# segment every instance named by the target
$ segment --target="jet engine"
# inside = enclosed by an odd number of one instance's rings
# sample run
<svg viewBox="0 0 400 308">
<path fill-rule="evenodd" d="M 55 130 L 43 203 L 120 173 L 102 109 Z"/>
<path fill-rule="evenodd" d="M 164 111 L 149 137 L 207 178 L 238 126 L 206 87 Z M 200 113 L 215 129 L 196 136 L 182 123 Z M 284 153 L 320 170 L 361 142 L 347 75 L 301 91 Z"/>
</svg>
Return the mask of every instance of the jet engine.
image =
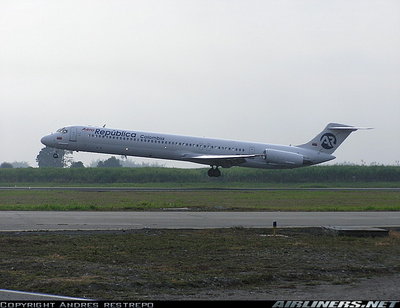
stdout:
<svg viewBox="0 0 400 308">
<path fill-rule="evenodd" d="M 304 162 L 304 158 L 303 155 L 291 152 L 284 151 L 272 149 L 266 149 L 264 152 L 264 158 L 267 163 L 272 164 L 279 165 L 283 165 L 289 167 L 294 167 L 303 166 Z"/>
</svg>

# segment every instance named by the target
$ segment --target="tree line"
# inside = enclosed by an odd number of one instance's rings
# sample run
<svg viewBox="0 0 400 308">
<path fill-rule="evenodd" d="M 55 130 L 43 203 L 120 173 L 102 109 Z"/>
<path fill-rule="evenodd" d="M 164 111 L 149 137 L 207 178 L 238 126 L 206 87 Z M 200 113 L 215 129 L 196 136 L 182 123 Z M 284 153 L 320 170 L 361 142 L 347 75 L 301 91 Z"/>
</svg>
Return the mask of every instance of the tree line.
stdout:
<svg viewBox="0 0 400 308">
<path fill-rule="evenodd" d="M 186 183 L 235 182 L 258 183 L 325 183 L 344 182 L 348 183 L 365 182 L 400 182 L 400 166 L 380 166 L 334 165 L 332 166 L 315 166 L 303 168 L 286 170 L 270 170 L 243 168 L 237 167 L 222 170 L 222 176 L 217 179 L 210 179 L 207 175 L 207 168 L 189 169 L 149 167 L 141 168 L 34 168 L 12 169 L 0 169 L 0 183 L 4 184 L 25 183 L 46 183 L 69 184 L 122 183 L 161 183 L 165 182 Z"/>
<path fill-rule="evenodd" d="M 85 168 L 83 162 L 79 161 L 74 161 L 72 157 L 72 151 L 59 150 L 55 151 L 54 149 L 47 147 L 42 148 L 36 158 L 39 168 Z M 105 160 L 98 160 L 92 163 L 89 167 L 108 168 L 112 168 L 127 167 L 131 168 L 146 167 L 163 167 L 157 163 L 152 165 L 143 163 L 141 164 L 136 163 L 133 161 L 128 159 L 122 160 L 113 156 Z M 26 162 L 15 162 L 11 163 L 7 162 L 0 163 L 0 168 L 30 168 L 29 164 Z"/>
</svg>

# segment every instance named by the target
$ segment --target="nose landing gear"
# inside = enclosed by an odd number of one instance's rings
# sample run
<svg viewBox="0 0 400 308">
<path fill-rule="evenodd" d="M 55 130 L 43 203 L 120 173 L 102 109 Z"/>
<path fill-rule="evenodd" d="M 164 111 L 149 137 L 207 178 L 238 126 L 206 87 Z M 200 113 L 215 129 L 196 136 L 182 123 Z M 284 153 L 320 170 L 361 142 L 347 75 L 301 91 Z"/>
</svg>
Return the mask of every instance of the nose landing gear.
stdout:
<svg viewBox="0 0 400 308">
<path fill-rule="evenodd" d="M 220 177 L 221 175 L 221 173 L 217 166 L 211 166 L 211 169 L 208 170 L 208 176 L 211 177 Z"/>
<path fill-rule="evenodd" d="M 58 153 L 54 152 L 56 153 L 53 153 L 53 158 L 55 159 L 59 158 L 59 157 Z"/>
</svg>

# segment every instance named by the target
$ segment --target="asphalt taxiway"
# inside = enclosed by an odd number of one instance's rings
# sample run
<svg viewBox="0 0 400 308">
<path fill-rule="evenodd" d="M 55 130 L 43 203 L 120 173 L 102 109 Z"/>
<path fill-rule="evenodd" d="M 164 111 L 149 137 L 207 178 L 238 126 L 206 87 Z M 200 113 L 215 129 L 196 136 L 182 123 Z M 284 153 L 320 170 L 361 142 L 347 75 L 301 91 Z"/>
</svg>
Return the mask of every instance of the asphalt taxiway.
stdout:
<svg viewBox="0 0 400 308">
<path fill-rule="evenodd" d="M 149 228 L 158 229 L 190 229 L 242 227 L 249 228 L 271 228 L 276 221 L 278 227 L 306 227 L 339 226 L 382 227 L 400 227 L 400 212 L 194 212 L 190 211 L 114 212 L 96 212 L 74 211 L 69 212 L 55 211 L 0 211 L 0 231 L 31 231 L 94 230 L 124 230 Z"/>
<path fill-rule="evenodd" d="M 175 188 L 151 187 L 80 187 L 82 186 L 74 187 L 39 187 L 17 186 L 11 187 L 0 187 L 0 191 L 10 190 L 35 191 L 54 191 L 58 190 L 71 191 L 82 191 L 101 192 L 116 191 L 149 192 L 174 192 L 197 191 L 400 191 L 400 188 L 379 188 L 345 187 L 314 188 L 313 187 L 307 188 L 234 188 L 224 187 L 220 188 L 216 187 L 187 188 L 183 187 Z"/>
</svg>

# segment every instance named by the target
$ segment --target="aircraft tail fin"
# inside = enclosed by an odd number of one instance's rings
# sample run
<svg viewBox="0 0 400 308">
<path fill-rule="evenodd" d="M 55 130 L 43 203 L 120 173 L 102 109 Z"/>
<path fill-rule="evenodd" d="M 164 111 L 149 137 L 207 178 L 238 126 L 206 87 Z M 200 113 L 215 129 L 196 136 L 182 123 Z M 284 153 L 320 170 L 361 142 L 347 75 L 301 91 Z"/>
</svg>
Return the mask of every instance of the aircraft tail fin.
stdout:
<svg viewBox="0 0 400 308">
<path fill-rule="evenodd" d="M 342 124 L 334 123 L 329 123 L 322 132 L 317 135 L 317 136 L 307 143 L 298 146 L 300 147 L 313 150 L 318 151 L 329 154 L 332 154 L 343 142 L 351 133 L 360 129 L 370 129 L 372 128 L 359 127 L 355 127 Z"/>
</svg>

